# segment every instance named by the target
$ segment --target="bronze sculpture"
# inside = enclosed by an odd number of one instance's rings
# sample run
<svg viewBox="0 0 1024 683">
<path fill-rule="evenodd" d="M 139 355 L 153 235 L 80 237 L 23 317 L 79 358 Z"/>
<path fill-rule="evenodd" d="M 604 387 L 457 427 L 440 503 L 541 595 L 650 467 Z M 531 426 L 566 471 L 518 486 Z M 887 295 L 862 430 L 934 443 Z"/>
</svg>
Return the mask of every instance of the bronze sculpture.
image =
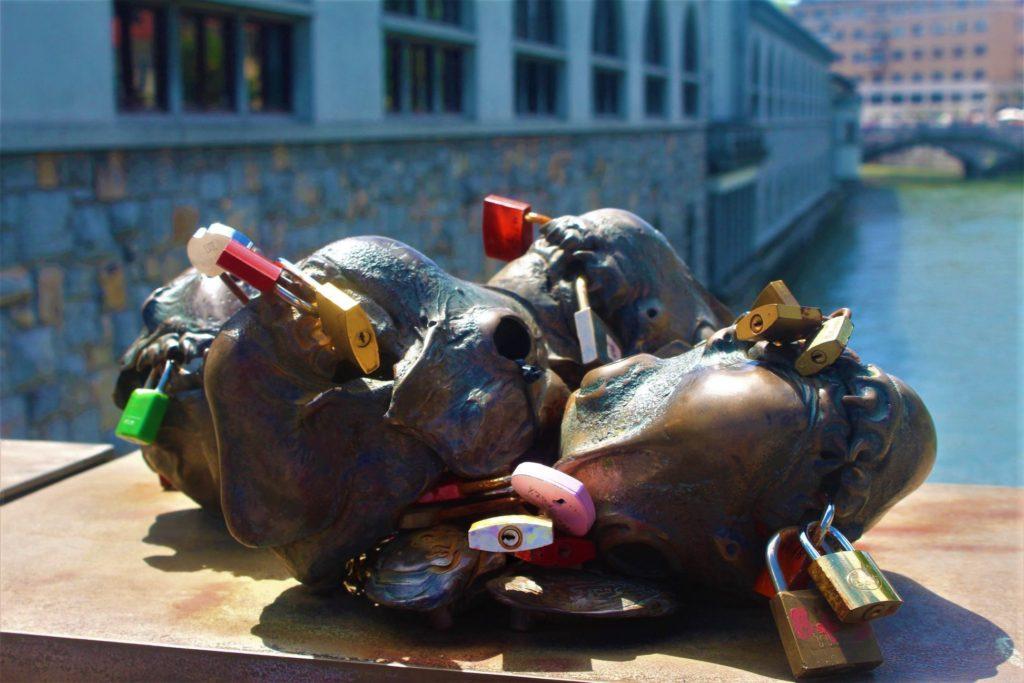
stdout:
<svg viewBox="0 0 1024 683">
<path fill-rule="evenodd" d="M 335 283 L 364 305 L 377 330 L 382 368 L 366 378 L 331 355 L 316 321 L 267 296 L 241 306 L 221 283 L 188 272 L 152 295 L 144 313 L 148 329 L 127 353 L 116 399 L 120 405 L 156 362 L 177 356 L 185 367 L 171 382 L 172 407 L 157 443 L 142 450 L 153 469 L 210 510 L 219 510 L 240 542 L 273 548 L 300 580 L 315 587 L 349 586 L 388 606 L 435 612 L 464 604 L 505 561 L 463 551 L 458 538 L 460 507 L 416 502 L 444 478 L 474 480 L 502 476 L 520 459 L 549 462 L 583 480 L 598 505 L 598 523 L 592 531 L 602 567 L 641 579 L 681 579 L 748 596 L 768 535 L 780 528 L 814 519 L 830 496 L 840 509 L 838 522 L 854 538 L 924 479 L 934 457 L 934 428 L 920 399 L 900 382 L 848 355 L 814 378 L 797 375 L 791 348 L 736 341 L 728 310 L 698 284 L 661 234 L 629 212 L 606 209 L 552 220 L 529 251 L 482 286 L 455 279 L 414 249 L 385 238 L 351 238 L 328 245 L 299 264 L 308 275 Z M 590 285 L 591 303 L 617 337 L 627 358 L 584 375 L 572 335 L 573 280 L 582 273 Z M 518 510 L 522 504 L 496 490 L 485 495 L 487 510 Z M 638 590 L 663 614 L 672 602 L 660 589 Z M 615 585 L 615 576 L 604 574 L 584 585 Z M 460 560 L 436 564 L 437 553 Z"/>
</svg>

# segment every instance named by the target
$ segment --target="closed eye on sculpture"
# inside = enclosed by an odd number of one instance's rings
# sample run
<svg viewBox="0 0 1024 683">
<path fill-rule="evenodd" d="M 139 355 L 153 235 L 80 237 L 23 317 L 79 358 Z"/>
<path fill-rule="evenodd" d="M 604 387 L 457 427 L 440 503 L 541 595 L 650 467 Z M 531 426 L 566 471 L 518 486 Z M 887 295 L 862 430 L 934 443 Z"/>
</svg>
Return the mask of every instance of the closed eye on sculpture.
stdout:
<svg viewBox="0 0 1024 683">
<path fill-rule="evenodd" d="M 511 360 L 523 360 L 528 357 L 532 349 L 532 339 L 529 331 L 525 324 L 517 318 L 512 316 L 504 316 L 499 322 L 494 331 L 493 340 L 498 353 L 502 356 Z"/>
</svg>

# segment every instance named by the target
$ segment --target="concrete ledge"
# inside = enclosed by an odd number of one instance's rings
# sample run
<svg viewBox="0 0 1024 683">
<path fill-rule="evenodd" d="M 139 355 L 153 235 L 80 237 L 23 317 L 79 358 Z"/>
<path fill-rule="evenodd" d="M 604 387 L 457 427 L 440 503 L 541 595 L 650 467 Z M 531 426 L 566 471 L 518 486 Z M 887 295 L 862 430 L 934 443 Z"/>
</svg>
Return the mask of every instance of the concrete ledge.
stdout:
<svg viewBox="0 0 1024 683">
<path fill-rule="evenodd" d="M 0 627 L 0 678 L 79 680 L 166 678 L 184 679 L 405 677 L 411 680 L 431 680 L 469 673 L 516 677 L 537 676 L 581 680 L 788 680 L 789 673 L 767 606 L 725 604 L 716 600 L 691 604 L 683 614 L 664 620 L 551 625 L 526 634 L 509 631 L 505 609 L 491 603 L 459 618 L 451 632 L 435 632 L 419 617 L 375 608 L 366 600 L 345 595 L 316 596 L 294 582 L 271 552 L 243 548 L 228 535 L 221 521 L 204 513 L 180 493 L 164 491 L 136 453 L 83 473 L 5 505 L 0 520 Z M 874 623 L 886 660 L 871 680 L 1021 680 L 1024 662 L 1018 649 L 1024 630 L 1020 614 L 1024 569 L 1024 490 L 998 487 L 926 485 L 888 513 L 860 546 L 871 551 L 907 602 L 897 615 Z"/>
</svg>

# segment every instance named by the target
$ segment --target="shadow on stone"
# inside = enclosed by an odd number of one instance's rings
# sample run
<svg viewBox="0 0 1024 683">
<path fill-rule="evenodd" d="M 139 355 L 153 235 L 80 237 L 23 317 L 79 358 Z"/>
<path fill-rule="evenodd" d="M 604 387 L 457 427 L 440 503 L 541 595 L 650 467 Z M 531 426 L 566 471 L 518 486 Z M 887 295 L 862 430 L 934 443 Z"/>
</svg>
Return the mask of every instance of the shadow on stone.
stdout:
<svg viewBox="0 0 1024 683">
<path fill-rule="evenodd" d="M 155 519 L 142 541 L 147 544 L 170 548 L 176 552 L 172 555 L 154 555 L 145 558 L 146 563 L 159 570 L 169 572 L 193 572 L 207 569 L 260 580 L 286 580 L 289 575 L 282 561 L 267 550 L 252 549 L 241 545 L 228 532 L 223 520 L 198 508 L 193 508 L 160 514 Z"/>
<path fill-rule="evenodd" d="M 651 670 L 662 665 L 638 659 L 653 654 L 727 666 L 759 676 L 787 679 L 791 676 L 768 607 L 724 606 L 712 602 L 687 607 L 681 615 L 661 620 L 540 622 L 534 632 L 520 633 L 508 629 L 509 613 L 494 602 L 457 617 L 451 631 L 434 631 L 424 616 L 375 608 L 367 600 L 342 593 L 326 597 L 317 596 L 303 587 L 292 587 L 267 606 L 252 631 L 267 647 L 284 652 L 455 669 L 501 655 L 501 669 L 510 673 L 585 673 L 595 671 L 595 661 L 628 663 L 624 665 L 599 665 L 597 672 L 618 678 L 670 677 L 681 672 L 679 668 Z M 874 627 L 887 661 L 873 673 L 846 680 L 977 679 L 995 676 L 998 665 L 1012 656 L 1015 647 L 1007 634 L 989 620 L 948 601 L 907 577 L 890 573 L 890 578 L 907 603 L 896 616 L 876 622 Z"/>
</svg>

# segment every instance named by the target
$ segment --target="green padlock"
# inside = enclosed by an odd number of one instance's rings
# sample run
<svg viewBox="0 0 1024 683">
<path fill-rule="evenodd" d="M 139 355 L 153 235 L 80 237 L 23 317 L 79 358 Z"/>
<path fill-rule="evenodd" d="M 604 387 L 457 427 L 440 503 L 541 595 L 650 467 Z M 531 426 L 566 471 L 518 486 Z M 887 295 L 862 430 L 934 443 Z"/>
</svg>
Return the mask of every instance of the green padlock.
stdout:
<svg viewBox="0 0 1024 683">
<path fill-rule="evenodd" d="M 154 443 L 169 404 L 169 396 L 163 391 L 174 367 L 174 361 L 167 361 L 159 380 L 155 388 L 144 387 L 134 390 L 130 396 L 115 430 L 117 436 L 127 441 L 142 445 L 148 445 Z"/>
</svg>

